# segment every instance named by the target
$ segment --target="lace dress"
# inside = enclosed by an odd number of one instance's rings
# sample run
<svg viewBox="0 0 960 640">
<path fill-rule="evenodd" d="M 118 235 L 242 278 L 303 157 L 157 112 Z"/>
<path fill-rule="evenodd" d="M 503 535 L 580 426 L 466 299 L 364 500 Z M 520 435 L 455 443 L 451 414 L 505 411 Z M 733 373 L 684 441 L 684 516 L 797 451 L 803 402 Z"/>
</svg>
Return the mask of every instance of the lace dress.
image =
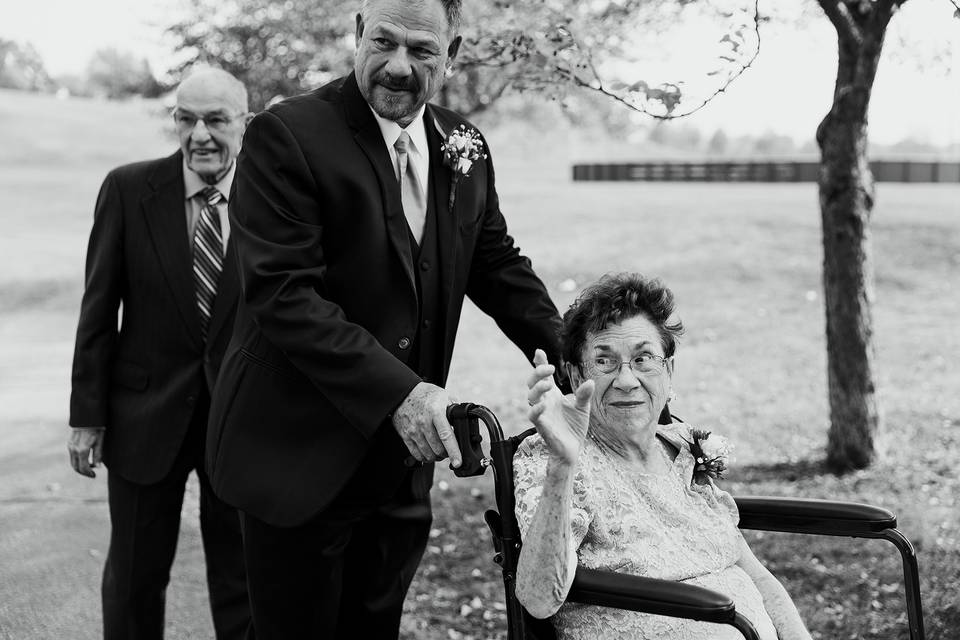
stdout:
<svg viewBox="0 0 960 640">
<path fill-rule="evenodd" d="M 659 476 L 629 471 L 624 463 L 607 455 L 590 439 L 585 443 L 574 482 L 572 526 L 580 566 L 685 582 L 717 591 L 733 598 L 737 609 L 753 623 L 763 640 L 777 640 L 777 634 L 763 604 L 761 595 L 750 577 L 735 564 L 739 557 L 738 511 L 732 497 L 712 484 L 692 484 L 693 458 L 688 448 L 689 427 L 683 423 L 659 426 L 659 435 L 679 449 L 669 474 Z M 560 640 L 574 639 L 593 640 L 670 640 L 741 639 L 739 632 L 728 626 L 573 603 L 564 603 L 552 619 Z M 547 448 L 539 436 L 532 436 L 523 443 L 515 456 L 516 510 L 522 534 L 526 535 L 540 497 L 548 456 Z"/>
</svg>

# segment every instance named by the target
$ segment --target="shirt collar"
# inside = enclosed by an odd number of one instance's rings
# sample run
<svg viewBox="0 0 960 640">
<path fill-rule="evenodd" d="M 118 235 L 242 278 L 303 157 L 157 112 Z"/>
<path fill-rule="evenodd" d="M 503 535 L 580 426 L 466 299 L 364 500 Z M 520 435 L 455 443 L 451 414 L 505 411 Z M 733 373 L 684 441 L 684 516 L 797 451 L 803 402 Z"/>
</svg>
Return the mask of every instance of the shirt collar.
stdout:
<svg viewBox="0 0 960 640">
<path fill-rule="evenodd" d="M 423 158 L 429 157 L 424 119 L 425 105 L 420 108 L 412 122 L 406 129 L 415 150 Z M 386 145 L 392 151 L 395 143 L 403 129 L 396 122 L 383 118 L 370 107 L 380 129 Z"/>
<path fill-rule="evenodd" d="M 183 162 L 183 170 L 185 193 L 186 199 L 189 200 L 197 195 L 205 188 L 209 185 L 195 172 L 187 166 L 186 158 Z M 225 202 L 229 202 L 229 195 L 236 167 L 236 161 L 234 160 L 226 174 L 220 180 L 213 184 L 221 194 Z"/>
</svg>

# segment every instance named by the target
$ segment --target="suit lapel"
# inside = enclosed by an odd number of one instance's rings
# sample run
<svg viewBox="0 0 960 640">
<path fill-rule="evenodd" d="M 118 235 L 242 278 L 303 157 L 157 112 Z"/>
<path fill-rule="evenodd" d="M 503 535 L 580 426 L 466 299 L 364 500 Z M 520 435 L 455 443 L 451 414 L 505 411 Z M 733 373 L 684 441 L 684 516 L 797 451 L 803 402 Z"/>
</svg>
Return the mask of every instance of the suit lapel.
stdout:
<svg viewBox="0 0 960 640">
<path fill-rule="evenodd" d="M 452 178 L 454 173 L 443 162 L 441 147 L 449 132 L 450 127 L 445 127 L 436 116 L 434 110 L 428 105 L 425 116 L 431 168 L 431 175 L 435 172 L 438 179 L 434 184 L 434 194 L 437 200 L 438 211 L 442 211 L 445 217 L 456 221 L 456 200 L 450 205 L 451 190 L 453 186 Z"/>
<path fill-rule="evenodd" d="M 179 151 L 164 161 L 147 181 L 153 190 L 140 201 L 156 254 L 176 305 L 191 337 L 198 345 L 202 345 L 199 316 L 196 305 L 192 272 L 192 260 L 188 244 L 188 235 L 185 213 L 185 193 L 182 175 L 182 156 Z"/>
<path fill-rule="evenodd" d="M 410 288 L 411 295 L 416 299 L 416 287 L 413 270 L 413 258 L 409 238 L 409 228 L 403 210 L 400 189 L 381 131 L 367 103 L 360 93 L 354 74 L 351 73 L 344 82 L 341 92 L 344 101 L 345 113 L 348 124 L 354 131 L 355 141 L 370 161 L 378 181 L 390 243 L 399 258 Z"/>
<path fill-rule="evenodd" d="M 448 132 L 438 120 L 433 109 L 428 105 L 425 114 L 430 166 L 430 181 L 432 185 L 438 234 L 438 252 L 440 257 L 441 279 L 441 303 L 445 309 L 451 297 L 456 265 L 458 243 L 458 203 L 454 200 L 454 206 L 450 208 L 449 203 L 452 185 L 452 170 L 443 164 L 440 147 Z"/>
</svg>

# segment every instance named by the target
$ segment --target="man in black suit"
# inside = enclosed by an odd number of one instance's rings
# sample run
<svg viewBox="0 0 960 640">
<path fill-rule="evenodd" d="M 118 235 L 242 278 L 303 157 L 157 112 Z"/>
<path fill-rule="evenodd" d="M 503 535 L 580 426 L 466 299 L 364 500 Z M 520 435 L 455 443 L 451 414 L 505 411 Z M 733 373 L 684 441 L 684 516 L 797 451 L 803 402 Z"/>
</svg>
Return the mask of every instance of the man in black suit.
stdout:
<svg viewBox="0 0 960 640">
<path fill-rule="evenodd" d="M 207 452 L 211 483 L 219 496 L 243 511 L 244 543 L 254 622 L 258 638 L 396 638 L 405 595 L 425 547 L 431 522 L 429 497 L 434 461 L 449 457 L 457 467 L 462 458 L 444 411 L 451 401 L 444 389 L 463 301 L 468 295 L 530 359 L 540 346 L 557 362 L 559 316 L 543 285 L 508 234 L 495 189 L 492 160 L 478 132 L 454 112 L 426 103 L 438 90 L 459 46 L 460 0 L 366 0 L 356 21 L 357 49 L 354 72 L 315 91 L 275 105 L 251 121 L 238 162 L 236 192 L 230 208 L 243 289 L 235 331 L 212 402 Z M 410 456 L 424 465 L 405 465 Z"/>
<path fill-rule="evenodd" d="M 217 639 L 243 638 L 250 620 L 238 513 L 213 495 L 203 464 L 210 393 L 232 331 L 239 287 L 226 210 L 242 135 L 249 120 L 246 90 L 239 81 L 219 69 L 200 69 L 185 79 L 178 88 L 174 117 L 181 149 L 169 157 L 119 167 L 108 174 L 98 196 L 88 250 L 85 283 L 74 356 L 69 445 L 71 464 L 77 472 L 90 477 L 101 458 L 107 467 L 111 534 L 102 585 L 104 638 L 111 639 L 163 638 L 165 593 L 176 548 L 187 475 L 196 469 L 200 487 L 200 519 L 212 613 Z M 123 311 L 118 331 L 118 307 Z"/>
</svg>

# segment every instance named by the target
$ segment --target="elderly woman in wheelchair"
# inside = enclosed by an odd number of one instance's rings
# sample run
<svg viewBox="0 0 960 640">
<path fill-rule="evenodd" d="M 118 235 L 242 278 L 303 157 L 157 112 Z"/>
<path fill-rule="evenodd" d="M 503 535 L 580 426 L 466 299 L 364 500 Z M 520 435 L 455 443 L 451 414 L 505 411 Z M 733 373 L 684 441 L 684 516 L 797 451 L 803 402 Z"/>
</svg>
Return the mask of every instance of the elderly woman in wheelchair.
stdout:
<svg viewBox="0 0 960 640">
<path fill-rule="evenodd" d="M 676 344 L 683 325 L 673 318 L 673 294 L 658 281 L 631 274 L 608 276 L 584 291 L 564 316 L 563 334 L 565 367 L 575 393 L 565 398 L 553 382 L 554 368 L 538 350 L 528 385 L 529 416 L 539 433 L 521 444 L 514 459 L 516 513 L 524 541 L 517 572 L 516 595 L 528 612 L 539 618 L 551 617 L 559 638 L 655 638 L 667 640 L 742 637 L 731 628 L 696 621 L 565 602 L 578 565 L 686 582 L 729 595 L 764 640 L 810 639 L 793 602 L 778 580 L 755 557 L 737 528 L 738 512 L 732 497 L 712 482 L 721 461 L 710 456 L 710 436 L 683 423 L 657 424 L 670 396 Z"/>
</svg>

